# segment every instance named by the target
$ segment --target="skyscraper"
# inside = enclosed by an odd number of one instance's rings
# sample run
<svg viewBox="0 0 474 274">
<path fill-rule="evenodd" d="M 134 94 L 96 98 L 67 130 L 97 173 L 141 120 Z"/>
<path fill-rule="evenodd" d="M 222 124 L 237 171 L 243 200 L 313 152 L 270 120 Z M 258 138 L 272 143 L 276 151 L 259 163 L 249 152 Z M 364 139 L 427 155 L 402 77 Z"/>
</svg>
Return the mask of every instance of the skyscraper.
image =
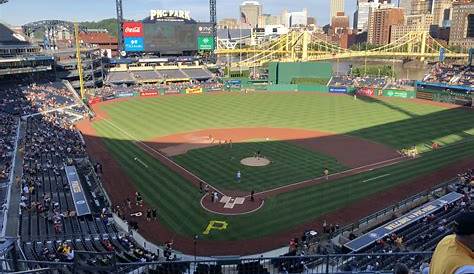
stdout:
<svg viewBox="0 0 474 274">
<path fill-rule="evenodd" d="M 344 12 L 344 0 L 331 0 L 330 11 L 330 20 L 335 16 L 336 16 L 338 12 Z"/>
<path fill-rule="evenodd" d="M 380 0 L 358 0 L 357 4 L 357 8 L 354 14 L 354 17 L 353 28 L 359 32 L 362 32 L 367 31 L 369 12 L 371 8 L 376 8 L 380 6 L 379 1 Z"/>
<path fill-rule="evenodd" d="M 244 1 L 240 6 L 240 12 L 241 22 L 249 25 L 253 28 L 259 27 L 260 23 L 260 22 L 263 18 L 262 16 L 262 12 L 263 8 L 258 1 Z"/>
<path fill-rule="evenodd" d="M 405 15 L 411 15 L 412 6 L 412 2 L 415 0 L 399 0 L 399 7 L 404 9 L 405 11 Z"/>
<path fill-rule="evenodd" d="M 391 27 L 395 25 L 400 25 L 404 24 L 404 10 L 400 8 L 388 7 L 380 7 L 382 8 L 371 9 L 369 16 L 368 31 L 368 43 L 378 45 L 384 45 L 390 43 L 390 39 Z"/>
<path fill-rule="evenodd" d="M 412 0 L 411 2 L 411 6 L 410 15 L 417 15 L 430 13 L 432 12 L 433 0 Z"/>
<path fill-rule="evenodd" d="M 441 27 L 445 27 L 449 26 L 449 24 L 451 17 L 453 0 L 433 0 L 432 6 L 433 24 L 438 26 Z"/>
<path fill-rule="evenodd" d="M 449 40 L 449 44 L 452 46 L 459 46 L 463 48 L 470 48 L 474 47 L 474 3 L 454 3 L 453 6 L 452 18 L 450 35 Z"/>
</svg>

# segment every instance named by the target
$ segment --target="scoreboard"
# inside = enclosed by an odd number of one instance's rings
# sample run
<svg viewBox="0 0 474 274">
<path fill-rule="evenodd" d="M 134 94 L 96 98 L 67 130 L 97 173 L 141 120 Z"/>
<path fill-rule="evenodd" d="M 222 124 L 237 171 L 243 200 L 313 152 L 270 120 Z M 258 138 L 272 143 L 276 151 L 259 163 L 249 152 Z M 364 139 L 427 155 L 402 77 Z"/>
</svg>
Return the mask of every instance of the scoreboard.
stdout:
<svg viewBox="0 0 474 274">
<path fill-rule="evenodd" d="M 201 51 L 211 51 L 215 49 L 214 40 L 212 34 L 212 23 L 199 23 L 191 21 L 159 21 L 155 22 L 123 22 L 125 52 L 132 52 L 158 53 L 162 55 L 175 55 L 190 54 Z"/>
</svg>

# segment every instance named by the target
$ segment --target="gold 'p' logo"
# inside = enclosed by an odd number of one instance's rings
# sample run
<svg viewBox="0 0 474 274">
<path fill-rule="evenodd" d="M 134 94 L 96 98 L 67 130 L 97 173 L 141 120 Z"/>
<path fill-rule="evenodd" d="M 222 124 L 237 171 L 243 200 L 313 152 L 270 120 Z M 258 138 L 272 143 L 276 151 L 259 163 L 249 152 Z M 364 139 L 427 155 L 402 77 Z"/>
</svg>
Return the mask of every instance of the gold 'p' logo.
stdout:
<svg viewBox="0 0 474 274">
<path fill-rule="evenodd" d="M 211 220 L 207 226 L 203 233 L 204 235 L 208 235 L 211 231 L 212 230 L 226 230 L 228 226 L 228 223 L 224 221 L 219 221 Z"/>
</svg>

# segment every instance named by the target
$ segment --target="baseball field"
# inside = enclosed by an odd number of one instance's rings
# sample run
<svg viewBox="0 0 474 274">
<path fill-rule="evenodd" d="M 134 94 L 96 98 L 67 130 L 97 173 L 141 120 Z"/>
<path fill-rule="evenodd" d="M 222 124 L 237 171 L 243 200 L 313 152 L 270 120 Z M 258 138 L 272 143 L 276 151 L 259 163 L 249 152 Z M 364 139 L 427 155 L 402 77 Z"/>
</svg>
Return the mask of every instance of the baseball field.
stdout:
<svg viewBox="0 0 474 274">
<path fill-rule="evenodd" d="M 138 221 L 140 233 L 157 244 L 173 239 L 176 249 L 192 253 L 194 234 L 199 237 L 198 254 L 246 254 L 269 250 L 286 244 L 289 238 L 300 234 L 306 229 L 319 229 L 324 219 L 333 224 L 347 224 L 442 182 L 474 163 L 474 116 L 471 110 L 416 100 L 368 98 L 312 93 L 267 93 L 251 94 L 223 93 L 179 96 L 165 96 L 104 102 L 93 107 L 97 115 L 94 121 L 78 124 L 85 137 L 88 149 L 95 159 L 104 165 L 104 183 L 111 200 L 120 207 L 127 219 Z M 129 215 L 139 212 L 146 213 L 147 208 L 157 208 L 159 220 L 147 222 L 144 217 Z M 134 205 L 128 210 L 125 201 L 128 197 L 133 201 L 135 190 L 143 195 L 145 203 L 143 207 Z M 416 146 L 417 157 L 406 156 L 403 152 L 412 151 Z M 432 149 L 432 143 L 439 143 L 440 149 Z M 212 202 L 211 196 L 215 191 L 218 199 Z M 250 165 L 242 161 L 250 158 Z"/>
</svg>

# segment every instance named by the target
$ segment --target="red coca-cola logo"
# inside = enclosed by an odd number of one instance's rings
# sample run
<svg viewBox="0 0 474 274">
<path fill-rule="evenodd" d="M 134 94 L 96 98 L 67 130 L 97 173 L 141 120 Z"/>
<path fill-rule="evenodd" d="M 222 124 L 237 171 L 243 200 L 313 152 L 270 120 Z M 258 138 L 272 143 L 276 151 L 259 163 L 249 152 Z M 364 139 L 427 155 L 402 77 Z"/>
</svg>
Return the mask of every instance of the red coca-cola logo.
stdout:
<svg viewBox="0 0 474 274">
<path fill-rule="evenodd" d="M 125 29 L 125 32 L 128 33 L 139 33 L 141 32 L 141 28 L 139 27 L 135 27 L 131 28 L 129 27 Z"/>
<path fill-rule="evenodd" d="M 123 23 L 124 37 L 143 37 L 143 24 L 140 22 L 125 22 Z"/>
</svg>

